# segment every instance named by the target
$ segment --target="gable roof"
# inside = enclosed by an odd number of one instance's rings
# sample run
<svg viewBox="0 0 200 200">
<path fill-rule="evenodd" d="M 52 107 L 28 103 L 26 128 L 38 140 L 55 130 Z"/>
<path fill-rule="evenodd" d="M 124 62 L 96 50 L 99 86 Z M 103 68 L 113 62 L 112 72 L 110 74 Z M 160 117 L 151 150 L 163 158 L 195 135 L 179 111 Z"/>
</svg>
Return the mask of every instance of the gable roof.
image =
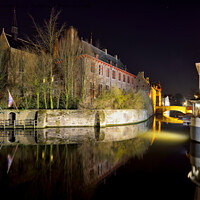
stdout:
<svg viewBox="0 0 200 200">
<path fill-rule="evenodd" d="M 13 36 L 6 33 L 5 34 L 6 38 L 10 47 L 12 48 L 19 49 L 19 50 L 25 47 L 27 46 L 25 45 L 31 44 L 29 42 L 24 40 L 20 38 L 17 38 L 16 40 L 12 37 Z"/>
<path fill-rule="evenodd" d="M 3 28 L 1 36 L 2 38 L 2 35 L 5 40 L 8 46 L 8 47 L 16 49 L 21 50 L 26 47 L 27 47 L 28 44 L 28 46 L 32 46 L 34 45 L 29 42 L 20 38 L 14 39 L 12 35 L 5 33 L 4 28 Z"/>
<path fill-rule="evenodd" d="M 98 59 L 106 63 L 110 64 L 114 66 L 123 70 L 125 70 L 125 66 L 124 65 L 120 60 L 121 59 L 117 59 L 113 56 L 108 54 L 104 51 L 83 40 L 82 39 L 83 52 L 87 54 L 86 50 L 87 50 L 89 47 L 94 55 L 93 55 L 95 58 L 98 54 Z M 111 63 L 112 60 L 112 64 Z"/>
</svg>

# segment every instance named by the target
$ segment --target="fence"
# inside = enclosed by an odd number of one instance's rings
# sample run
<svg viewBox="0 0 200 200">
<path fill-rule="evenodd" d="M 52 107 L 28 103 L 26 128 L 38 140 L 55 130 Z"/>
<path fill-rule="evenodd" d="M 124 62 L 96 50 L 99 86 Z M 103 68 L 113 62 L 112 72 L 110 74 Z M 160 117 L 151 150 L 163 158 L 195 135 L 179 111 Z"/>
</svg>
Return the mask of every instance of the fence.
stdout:
<svg viewBox="0 0 200 200">
<path fill-rule="evenodd" d="M 0 120 L 0 128 L 24 128 L 24 129 L 27 128 L 35 128 L 37 125 L 37 120 L 32 119 L 18 120 L 14 120 L 8 119 L 10 120 Z"/>
</svg>

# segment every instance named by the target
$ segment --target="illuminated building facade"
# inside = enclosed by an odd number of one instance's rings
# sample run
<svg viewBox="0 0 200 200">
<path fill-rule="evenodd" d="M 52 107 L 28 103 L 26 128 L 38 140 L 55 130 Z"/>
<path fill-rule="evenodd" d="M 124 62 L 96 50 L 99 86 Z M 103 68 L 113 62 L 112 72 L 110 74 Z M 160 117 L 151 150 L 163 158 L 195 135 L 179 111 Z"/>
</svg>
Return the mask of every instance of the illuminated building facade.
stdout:
<svg viewBox="0 0 200 200">
<path fill-rule="evenodd" d="M 144 72 L 139 72 L 135 79 L 134 89 L 137 91 L 141 90 L 147 93 L 152 100 L 154 111 L 155 113 L 156 111 L 156 106 L 162 106 L 162 100 L 161 95 L 162 89 L 160 85 L 156 83 L 150 82 L 148 76 L 146 79 L 144 76 Z"/>
<path fill-rule="evenodd" d="M 86 97 L 90 98 L 94 98 L 100 94 L 104 90 L 109 90 L 114 86 L 116 86 L 124 91 L 128 91 L 132 89 L 133 89 L 134 85 L 135 78 L 136 76 L 128 72 L 127 72 L 126 68 L 120 60 L 117 55 L 113 56 L 112 56 L 107 53 L 107 49 L 103 50 L 101 50 L 91 44 L 86 42 L 82 40 L 82 44 L 83 52 L 85 52 L 84 50 L 89 48 L 90 49 L 92 53 L 91 55 L 85 54 L 82 55 L 83 63 L 86 72 L 86 76 L 85 89 Z"/>
</svg>

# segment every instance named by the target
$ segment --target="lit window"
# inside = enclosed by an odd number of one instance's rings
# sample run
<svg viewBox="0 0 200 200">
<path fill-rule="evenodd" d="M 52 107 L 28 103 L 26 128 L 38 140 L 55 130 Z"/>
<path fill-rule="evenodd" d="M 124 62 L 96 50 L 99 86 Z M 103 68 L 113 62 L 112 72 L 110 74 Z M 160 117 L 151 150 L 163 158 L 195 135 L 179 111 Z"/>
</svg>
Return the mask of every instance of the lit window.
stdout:
<svg viewBox="0 0 200 200">
<path fill-rule="evenodd" d="M 99 65 L 99 75 L 103 75 L 103 66 Z"/>
<path fill-rule="evenodd" d="M 113 70 L 112 73 L 112 78 L 115 79 L 116 72 Z"/>
</svg>

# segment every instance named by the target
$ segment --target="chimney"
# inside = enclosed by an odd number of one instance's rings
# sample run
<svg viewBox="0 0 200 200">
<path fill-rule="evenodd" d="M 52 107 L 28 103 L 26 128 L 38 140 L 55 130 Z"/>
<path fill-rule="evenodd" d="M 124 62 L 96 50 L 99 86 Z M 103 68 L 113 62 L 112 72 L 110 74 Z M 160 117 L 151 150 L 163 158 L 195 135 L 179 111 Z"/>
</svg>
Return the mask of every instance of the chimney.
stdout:
<svg viewBox="0 0 200 200">
<path fill-rule="evenodd" d="M 118 59 L 118 55 L 116 55 L 114 56 L 117 61 Z"/>
<path fill-rule="evenodd" d="M 104 49 L 105 54 L 107 54 L 107 49 Z"/>
</svg>

